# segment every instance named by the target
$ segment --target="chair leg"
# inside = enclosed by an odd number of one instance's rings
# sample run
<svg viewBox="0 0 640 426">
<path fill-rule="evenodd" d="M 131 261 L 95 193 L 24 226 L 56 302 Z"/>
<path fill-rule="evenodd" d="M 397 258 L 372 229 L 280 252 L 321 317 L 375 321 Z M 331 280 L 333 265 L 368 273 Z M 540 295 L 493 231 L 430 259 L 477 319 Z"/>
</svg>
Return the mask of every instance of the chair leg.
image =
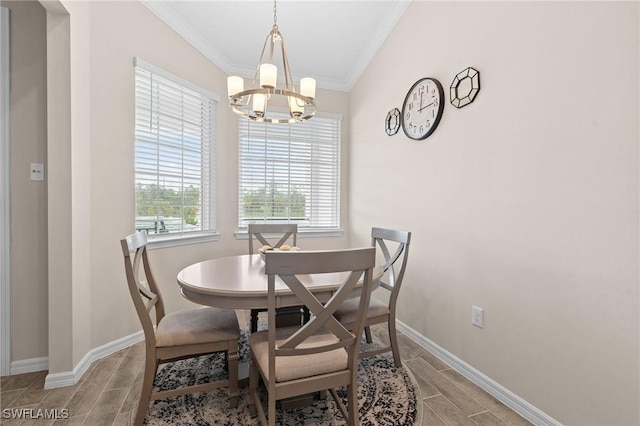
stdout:
<svg viewBox="0 0 640 426">
<path fill-rule="evenodd" d="M 359 410 L 357 396 L 357 381 L 356 383 L 352 383 L 347 386 L 347 401 L 348 415 L 347 424 L 350 426 L 354 426 L 359 425 Z"/>
<path fill-rule="evenodd" d="M 249 399 L 250 397 L 249 407 L 250 415 L 255 416 L 256 414 L 260 415 L 259 398 L 257 397 L 258 393 L 259 380 L 257 368 L 252 359 L 249 369 Z M 261 425 L 262 423 L 262 419 L 260 419 Z"/>
<path fill-rule="evenodd" d="M 270 393 L 268 395 L 268 425 L 271 426 L 275 426 L 276 424 L 275 419 L 276 421 L 276 402 L 275 395 L 274 395 Z"/>
<path fill-rule="evenodd" d="M 393 318 L 389 318 L 388 325 L 389 337 L 393 355 L 394 359 L 395 365 L 398 368 L 402 367 L 402 364 L 400 356 L 398 343 L 397 338 L 395 319 Z"/>
<path fill-rule="evenodd" d="M 237 408 L 238 404 L 239 393 L 238 388 L 238 358 L 237 345 L 236 348 L 230 348 L 230 350 L 227 354 L 228 369 L 229 379 L 228 378 L 229 386 L 229 403 L 231 408 Z"/>
<path fill-rule="evenodd" d="M 371 331 L 369 326 L 365 326 L 364 330 L 365 332 L 366 342 L 368 343 L 372 343 L 372 338 Z"/>
<path fill-rule="evenodd" d="M 252 416 L 257 414 L 260 422 L 261 426 L 275 426 L 275 396 L 274 398 L 275 389 L 267 393 L 268 403 L 267 401 L 268 409 L 268 420 L 265 416 L 265 413 L 261 402 L 258 393 L 259 382 L 261 377 L 252 355 L 249 374 L 249 388 L 250 404 L 249 409 Z"/>
<path fill-rule="evenodd" d="M 135 426 L 142 426 L 149 403 L 154 381 L 158 366 L 158 361 L 155 357 L 155 353 L 149 353 L 148 350 L 145 364 L 143 382 L 138 407 L 134 423 Z"/>
</svg>

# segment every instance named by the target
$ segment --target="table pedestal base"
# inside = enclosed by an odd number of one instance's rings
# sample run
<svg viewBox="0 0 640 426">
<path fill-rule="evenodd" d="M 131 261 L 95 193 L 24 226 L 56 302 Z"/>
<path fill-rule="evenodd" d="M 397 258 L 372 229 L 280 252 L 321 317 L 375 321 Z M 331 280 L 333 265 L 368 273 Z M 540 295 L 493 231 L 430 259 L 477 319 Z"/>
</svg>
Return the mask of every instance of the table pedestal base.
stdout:
<svg viewBox="0 0 640 426">
<path fill-rule="evenodd" d="M 309 321 L 310 317 L 309 311 L 303 306 L 294 306 L 290 307 L 276 308 L 276 327 L 282 327 L 299 326 Z M 258 327 L 258 316 L 259 312 L 265 312 L 267 309 L 251 309 L 250 326 L 250 330 L 252 333 L 257 331 Z"/>
</svg>

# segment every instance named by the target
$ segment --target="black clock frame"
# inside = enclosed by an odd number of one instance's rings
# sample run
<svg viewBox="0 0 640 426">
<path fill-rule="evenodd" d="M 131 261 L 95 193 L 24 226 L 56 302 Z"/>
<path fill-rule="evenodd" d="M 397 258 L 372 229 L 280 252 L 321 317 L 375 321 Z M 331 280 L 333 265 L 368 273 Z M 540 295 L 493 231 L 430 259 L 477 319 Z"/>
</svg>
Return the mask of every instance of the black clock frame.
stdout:
<svg viewBox="0 0 640 426">
<path fill-rule="evenodd" d="M 415 140 L 423 140 L 430 136 L 434 132 L 438 125 L 440 121 L 443 114 L 444 107 L 445 101 L 444 94 L 444 90 L 442 85 L 437 79 L 429 77 L 425 77 L 418 80 L 414 83 L 408 91 L 403 102 L 402 107 L 401 119 L 402 123 L 402 127 L 405 134 L 408 138 Z M 435 118 L 433 123 L 428 132 L 424 135 L 418 138 L 412 137 L 407 131 L 405 125 L 405 108 L 410 95 L 414 88 L 419 84 L 426 80 L 430 80 L 435 83 L 439 93 L 440 101 L 438 107 L 438 111 Z"/>
</svg>

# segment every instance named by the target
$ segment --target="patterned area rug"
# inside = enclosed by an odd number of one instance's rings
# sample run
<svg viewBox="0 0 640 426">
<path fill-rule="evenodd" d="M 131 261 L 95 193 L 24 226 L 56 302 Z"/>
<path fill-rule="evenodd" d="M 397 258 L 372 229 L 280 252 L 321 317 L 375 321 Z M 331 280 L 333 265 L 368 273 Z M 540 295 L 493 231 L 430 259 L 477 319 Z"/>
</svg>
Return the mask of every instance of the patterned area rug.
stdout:
<svg viewBox="0 0 640 426">
<path fill-rule="evenodd" d="M 387 425 L 391 426 L 414 425 L 418 414 L 416 393 L 418 388 L 410 373 L 405 368 L 395 369 L 392 357 L 389 353 L 360 360 L 358 397 L 361 425 Z M 259 425 L 258 417 L 252 417 L 249 412 L 249 397 L 247 388 L 241 388 L 238 408 L 234 409 L 229 408 L 226 388 L 208 392 L 204 392 L 155 401 L 150 404 L 145 419 L 145 424 L 154 426 L 193 425 L 206 426 L 211 425 L 246 426 Z M 199 383 L 226 376 L 222 355 L 212 355 L 165 365 L 158 372 L 155 383 L 156 390 L 173 388 L 181 384 Z M 287 410 L 278 410 L 277 425 L 314 425 L 329 426 L 347 424 L 331 396 L 328 393 L 325 400 L 315 400 L 311 406 Z M 247 361 L 248 353 L 245 331 L 240 341 L 240 359 Z M 339 388 L 338 393 L 346 405 L 346 391 Z M 135 406 L 131 415 L 135 417 Z M 267 401 L 264 394 L 262 400 Z"/>
</svg>

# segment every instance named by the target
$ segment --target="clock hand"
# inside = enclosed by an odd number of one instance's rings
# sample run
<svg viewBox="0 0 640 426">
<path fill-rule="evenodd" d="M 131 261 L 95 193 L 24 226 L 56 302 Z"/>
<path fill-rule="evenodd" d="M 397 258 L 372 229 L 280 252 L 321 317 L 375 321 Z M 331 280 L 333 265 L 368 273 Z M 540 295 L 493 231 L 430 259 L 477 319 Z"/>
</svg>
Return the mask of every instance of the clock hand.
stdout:
<svg viewBox="0 0 640 426">
<path fill-rule="evenodd" d="M 424 106 L 424 107 L 419 108 L 418 112 L 420 112 L 424 109 L 425 109 L 430 106 L 434 104 L 436 102 L 433 102 L 429 104 Z"/>
</svg>

